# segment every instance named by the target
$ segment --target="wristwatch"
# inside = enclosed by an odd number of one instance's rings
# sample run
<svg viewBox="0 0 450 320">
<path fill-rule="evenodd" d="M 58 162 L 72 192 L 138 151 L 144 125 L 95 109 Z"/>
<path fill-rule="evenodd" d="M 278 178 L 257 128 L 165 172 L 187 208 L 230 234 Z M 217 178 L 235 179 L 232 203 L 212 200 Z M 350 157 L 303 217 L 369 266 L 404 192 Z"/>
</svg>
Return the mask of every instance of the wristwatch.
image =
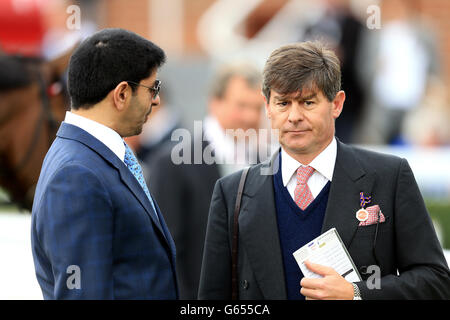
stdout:
<svg viewBox="0 0 450 320">
<path fill-rule="evenodd" d="M 362 299 L 359 288 L 355 283 L 352 283 L 354 296 L 353 299 L 354 300 L 362 300 Z"/>
</svg>

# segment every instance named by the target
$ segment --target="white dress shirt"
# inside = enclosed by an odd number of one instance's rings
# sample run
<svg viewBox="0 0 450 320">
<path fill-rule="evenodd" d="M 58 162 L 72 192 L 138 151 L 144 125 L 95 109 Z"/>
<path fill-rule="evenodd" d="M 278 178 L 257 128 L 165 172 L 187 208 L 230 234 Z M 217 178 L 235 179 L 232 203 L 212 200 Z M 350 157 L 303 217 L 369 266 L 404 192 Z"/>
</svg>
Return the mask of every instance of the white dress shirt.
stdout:
<svg viewBox="0 0 450 320">
<path fill-rule="evenodd" d="M 67 110 L 64 122 L 69 124 L 74 125 L 84 130 L 93 136 L 100 141 L 107 147 L 123 162 L 125 155 L 125 150 L 124 141 L 118 133 L 112 129 L 104 125 L 97 122 L 71 112 Z"/>
<path fill-rule="evenodd" d="M 332 177 L 335 165 L 337 153 L 337 143 L 335 138 L 333 138 L 331 143 L 315 158 L 313 160 L 309 165 L 315 169 L 314 172 L 307 182 L 308 187 L 309 187 L 314 198 L 316 198 L 327 183 L 332 180 Z M 297 169 L 301 166 L 305 166 L 287 154 L 282 147 L 281 151 L 282 161 L 282 176 L 283 184 L 287 189 L 292 198 L 295 199 L 294 193 L 297 183 Z"/>
<path fill-rule="evenodd" d="M 244 168 L 251 164 L 255 164 L 257 159 L 257 146 L 250 145 L 250 143 L 246 143 L 245 140 L 239 139 L 236 142 L 231 135 L 227 135 L 225 131 L 221 126 L 216 118 L 212 116 L 206 116 L 203 123 L 204 136 L 209 142 L 211 147 L 214 152 L 215 162 L 219 167 L 222 176 L 226 175 Z"/>
</svg>

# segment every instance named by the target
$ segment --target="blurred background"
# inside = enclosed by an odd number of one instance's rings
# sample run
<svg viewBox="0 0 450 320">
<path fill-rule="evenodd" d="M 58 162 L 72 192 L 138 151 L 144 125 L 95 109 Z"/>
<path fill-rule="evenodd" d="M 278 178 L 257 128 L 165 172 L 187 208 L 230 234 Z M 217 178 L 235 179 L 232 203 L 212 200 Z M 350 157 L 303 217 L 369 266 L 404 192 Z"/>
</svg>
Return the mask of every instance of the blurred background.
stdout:
<svg viewBox="0 0 450 320">
<path fill-rule="evenodd" d="M 325 40 L 341 59 L 343 88 L 347 96 L 343 113 L 336 123 L 337 136 L 341 141 L 406 158 L 413 170 L 444 250 L 450 250 L 450 66 L 450 1 L 446 0 L 214 0 L 99 0 L 74 1 L 54 0 L 0 0 L 0 281 L 0 299 L 43 299 L 35 277 L 30 245 L 30 209 L 34 188 L 44 155 L 69 104 L 66 93 L 65 75 L 69 53 L 82 40 L 99 29 L 113 27 L 125 28 L 153 41 L 166 51 L 167 61 L 158 74 L 162 82 L 161 105 L 152 115 L 142 134 L 128 140 L 140 159 L 150 187 L 163 211 L 169 212 L 159 194 L 161 182 L 155 173 L 161 170 L 165 152 L 172 145 L 171 134 L 176 128 L 184 128 L 195 133 L 195 122 L 201 120 L 209 141 L 216 143 L 216 152 L 220 151 L 220 130 L 242 128 L 267 128 L 262 97 L 246 100 L 252 93 L 243 94 L 242 100 L 230 101 L 225 94 L 217 94 L 211 86 L 218 83 L 232 98 L 255 87 L 247 80 L 247 86 L 233 88 L 228 80 L 220 81 L 221 67 L 237 62 L 244 62 L 260 72 L 269 54 L 279 46 L 292 42 L 315 39 Z M 240 168 L 235 167 L 219 168 L 213 179 Z M 206 190 L 199 201 L 208 204 L 212 190 Z M 265 141 L 273 151 L 273 141 Z M 177 229 L 175 221 L 168 225 Z"/>
</svg>

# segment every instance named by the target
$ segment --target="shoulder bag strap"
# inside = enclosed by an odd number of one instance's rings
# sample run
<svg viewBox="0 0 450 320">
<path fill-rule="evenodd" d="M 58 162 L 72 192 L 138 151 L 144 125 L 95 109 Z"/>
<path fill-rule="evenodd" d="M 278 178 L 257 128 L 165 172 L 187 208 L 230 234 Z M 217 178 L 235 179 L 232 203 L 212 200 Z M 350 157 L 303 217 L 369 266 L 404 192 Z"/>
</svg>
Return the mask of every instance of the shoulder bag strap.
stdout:
<svg viewBox="0 0 450 320">
<path fill-rule="evenodd" d="M 234 211 L 233 229 L 232 250 L 232 300 L 237 300 L 238 298 L 237 268 L 238 252 L 238 236 L 239 238 L 238 229 L 238 221 L 240 210 L 241 200 L 247 174 L 249 170 L 249 166 L 243 170 L 239 184 L 238 189 Z"/>
</svg>

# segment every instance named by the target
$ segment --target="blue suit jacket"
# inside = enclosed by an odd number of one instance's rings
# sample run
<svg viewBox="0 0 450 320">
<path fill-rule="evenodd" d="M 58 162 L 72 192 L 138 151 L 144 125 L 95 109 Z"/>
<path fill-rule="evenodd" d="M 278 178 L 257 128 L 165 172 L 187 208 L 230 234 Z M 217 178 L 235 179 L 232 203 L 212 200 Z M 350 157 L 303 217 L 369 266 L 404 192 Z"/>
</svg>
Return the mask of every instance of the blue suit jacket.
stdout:
<svg viewBox="0 0 450 320">
<path fill-rule="evenodd" d="M 85 131 L 75 126 L 63 122 L 52 145 L 45 158 L 36 190 L 32 212 L 32 248 L 37 278 L 45 299 L 176 299 L 178 295 L 177 282 L 175 272 L 175 248 L 174 243 L 156 203 L 155 204 L 159 221 L 155 218 L 153 209 L 143 190 L 134 176 L 120 159 L 101 142 Z"/>
</svg>

